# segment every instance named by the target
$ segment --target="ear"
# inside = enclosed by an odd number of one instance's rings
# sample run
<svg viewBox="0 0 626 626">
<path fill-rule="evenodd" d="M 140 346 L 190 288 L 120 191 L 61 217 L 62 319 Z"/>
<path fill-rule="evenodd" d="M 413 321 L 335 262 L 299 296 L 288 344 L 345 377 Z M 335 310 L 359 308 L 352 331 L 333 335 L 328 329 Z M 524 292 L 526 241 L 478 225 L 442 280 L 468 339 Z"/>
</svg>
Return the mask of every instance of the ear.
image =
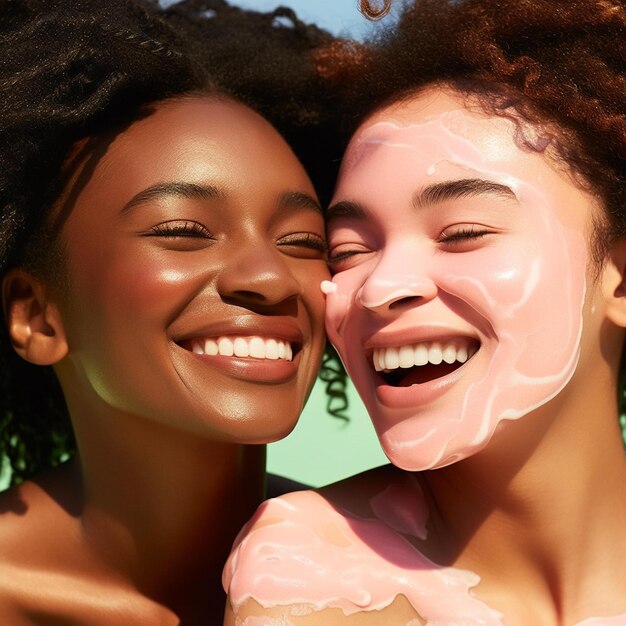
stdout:
<svg viewBox="0 0 626 626">
<path fill-rule="evenodd" d="M 60 313 L 57 307 L 48 297 L 46 288 L 41 281 L 20 267 L 9 271 L 2 282 L 3 307 L 12 344 L 17 353 L 25 360 L 38 365 L 52 365 L 63 359 L 68 354 L 68 347 Z"/>
<path fill-rule="evenodd" d="M 603 291 L 605 295 L 606 303 L 606 313 L 609 320 L 619 327 L 626 328 L 626 237 L 621 237 L 614 245 L 605 264 L 602 273 Z"/>
</svg>

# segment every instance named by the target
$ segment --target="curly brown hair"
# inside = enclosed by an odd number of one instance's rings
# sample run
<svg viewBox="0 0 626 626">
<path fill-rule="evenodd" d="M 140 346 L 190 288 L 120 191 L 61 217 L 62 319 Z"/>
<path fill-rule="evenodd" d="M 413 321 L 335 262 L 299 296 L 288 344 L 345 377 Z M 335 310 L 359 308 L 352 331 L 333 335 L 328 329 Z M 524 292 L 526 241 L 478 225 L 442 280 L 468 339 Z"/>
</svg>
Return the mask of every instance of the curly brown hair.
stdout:
<svg viewBox="0 0 626 626">
<path fill-rule="evenodd" d="M 164 7 L 156 0 L 3 0 L 0 4 L 0 276 L 11 266 L 23 265 L 36 272 L 62 271 L 62 256 L 46 226 L 48 210 L 63 188 L 63 166 L 77 141 L 116 129 L 142 114 L 154 102 L 192 92 L 229 96 L 245 103 L 265 116 L 286 138 L 311 175 L 322 200 L 330 195 L 341 148 L 335 128 L 334 95 L 316 72 L 309 55 L 319 47 L 333 41 L 329 33 L 300 21 L 291 10 L 282 8 L 269 13 L 241 10 L 222 0 L 186 0 Z M 4 323 L 0 328 L 0 461 L 8 458 L 15 482 L 68 458 L 76 448 L 63 396 L 51 368 L 29 365 L 14 354 Z M 345 407 L 345 373 L 329 351 L 322 367 L 332 413 Z"/>
<path fill-rule="evenodd" d="M 397 22 L 361 49 L 359 55 L 349 55 L 358 62 L 338 64 L 351 121 L 348 132 L 367 114 L 387 103 L 400 100 L 434 83 L 446 83 L 461 93 L 477 96 L 488 113 L 518 116 L 555 132 L 554 143 L 563 160 L 604 203 L 609 227 L 602 232 L 600 257 L 616 239 L 626 232 L 626 2 L 619 0 L 424 0 L 415 0 L 405 7 Z"/>
</svg>

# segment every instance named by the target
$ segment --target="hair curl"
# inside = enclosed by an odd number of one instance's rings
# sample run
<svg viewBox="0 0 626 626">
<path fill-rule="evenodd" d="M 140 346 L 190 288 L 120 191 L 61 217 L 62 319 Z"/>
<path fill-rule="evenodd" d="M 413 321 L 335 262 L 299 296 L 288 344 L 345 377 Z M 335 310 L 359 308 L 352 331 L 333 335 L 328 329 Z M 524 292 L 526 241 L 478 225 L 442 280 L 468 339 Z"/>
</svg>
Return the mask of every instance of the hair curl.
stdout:
<svg viewBox="0 0 626 626">
<path fill-rule="evenodd" d="M 316 73 L 310 58 L 314 51 L 332 40 L 328 33 L 298 20 L 293 12 L 285 8 L 262 14 L 229 6 L 224 0 L 184 0 L 166 8 L 153 0 L 4 0 L 0 5 L 0 275 L 12 266 L 24 265 L 36 273 L 59 269 L 61 254 L 44 226 L 48 209 L 63 189 L 63 166 L 76 142 L 130 122 L 152 103 L 192 91 L 233 97 L 260 112 L 286 137 L 311 176 L 323 200 L 331 193 L 340 147 L 334 121 L 333 93 Z M 0 459 L 9 458 L 14 483 L 62 461 L 74 452 L 75 443 L 61 389 L 51 368 L 29 365 L 14 353 L 4 324 L 0 332 Z M 322 374 L 329 385 L 329 412 L 338 413 L 346 378 L 335 357 L 327 356 Z"/>
<path fill-rule="evenodd" d="M 391 8 L 392 0 L 381 0 L 377 3 L 372 2 L 372 0 L 359 0 L 359 8 L 364 16 L 371 20 L 377 20 L 388 14 Z"/>
</svg>

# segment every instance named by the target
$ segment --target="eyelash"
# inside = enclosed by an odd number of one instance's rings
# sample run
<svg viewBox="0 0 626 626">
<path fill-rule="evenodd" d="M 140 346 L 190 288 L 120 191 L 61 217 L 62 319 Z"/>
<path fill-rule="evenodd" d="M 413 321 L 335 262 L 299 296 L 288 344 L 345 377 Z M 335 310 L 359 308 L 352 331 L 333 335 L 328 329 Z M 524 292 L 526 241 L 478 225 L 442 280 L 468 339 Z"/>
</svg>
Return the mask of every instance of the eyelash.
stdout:
<svg viewBox="0 0 626 626">
<path fill-rule="evenodd" d="M 166 222 L 153 226 L 147 234 L 149 236 L 167 237 L 171 238 L 178 237 L 200 237 L 208 239 L 212 238 L 211 233 L 200 223 L 193 221 L 186 220 L 180 221 Z"/>
<path fill-rule="evenodd" d="M 359 254 L 359 251 L 353 250 L 349 250 L 351 251 L 346 251 L 338 254 L 330 255 L 329 258 L 329 263 L 337 263 L 353 256 Z"/>
<path fill-rule="evenodd" d="M 281 246 L 300 246 L 315 250 L 317 250 L 326 254 L 328 250 L 327 243 L 325 239 L 313 233 L 294 233 L 283 237 L 277 241 L 277 244 Z"/>
<path fill-rule="evenodd" d="M 477 224 L 471 224 L 473 225 L 464 226 L 448 235 L 444 232 L 442 232 L 439 238 L 440 243 L 446 243 L 451 244 L 458 243 L 469 240 L 474 240 L 479 239 L 491 233 L 491 231 Z"/>
</svg>

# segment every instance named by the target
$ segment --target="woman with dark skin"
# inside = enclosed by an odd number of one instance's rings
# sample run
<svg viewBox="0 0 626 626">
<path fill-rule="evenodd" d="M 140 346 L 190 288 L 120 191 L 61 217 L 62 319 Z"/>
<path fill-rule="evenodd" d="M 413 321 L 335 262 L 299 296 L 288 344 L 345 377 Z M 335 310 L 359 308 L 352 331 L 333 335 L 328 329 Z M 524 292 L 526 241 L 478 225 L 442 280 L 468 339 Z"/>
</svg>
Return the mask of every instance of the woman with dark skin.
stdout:
<svg viewBox="0 0 626 626">
<path fill-rule="evenodd" d="M 317 491 L 293 493 L 265 503 L 240 538 L 223 576 L 230 595 L 226 624 L 243 623 L 250 615 L 280 624 L 410 624 L 586 626 L 626 625 L 626 541 L 626 464 L 618 417 L 623 404 L 623 352 L 626 316 L 626 3 L 619 1 L 414 0 L 404 11 L 396 28 L 360 51 L 359 66 L 350 68 L 354 55 L 335 67 L 355 98 L 346 100 L 359 125 L 349 143 L 327 217 L 332 282 L 325 283 L 327 330 L 367 407 L 391 464 Z"/>
<path fill-rule="evenodd" d="M 265 447 L 261 444 L 285 436 L 293 427 L 315 379 L 324 348 L 323 298 L 317 285 L 327 276 L 322 212 L 312 184 L 297 157 L 269 119 L 300 147 L 309 133 L 321 139 L 330 127 L 322 117 L 323 87 L 314 77 L 309 54 L 330 37 L 284 11 L 282 16 L 247 13 L 220 2 L 185 2 L 166 10 L 149 1 L 71 2 L 12 0 L 0 8 L 0 181 L 4 312 L 2 450 L 12 464 L 14 479 L 27 479 L 0 495 L 0 623 L 15 626 L 47 624 L 123 625 L 140 624 L 220 624 L 225 600 L 218 579 L 234 535 L 265 495 Z M 323 183 L 324 159 L 313 147 L 300 153 Z"/>
</svg>

